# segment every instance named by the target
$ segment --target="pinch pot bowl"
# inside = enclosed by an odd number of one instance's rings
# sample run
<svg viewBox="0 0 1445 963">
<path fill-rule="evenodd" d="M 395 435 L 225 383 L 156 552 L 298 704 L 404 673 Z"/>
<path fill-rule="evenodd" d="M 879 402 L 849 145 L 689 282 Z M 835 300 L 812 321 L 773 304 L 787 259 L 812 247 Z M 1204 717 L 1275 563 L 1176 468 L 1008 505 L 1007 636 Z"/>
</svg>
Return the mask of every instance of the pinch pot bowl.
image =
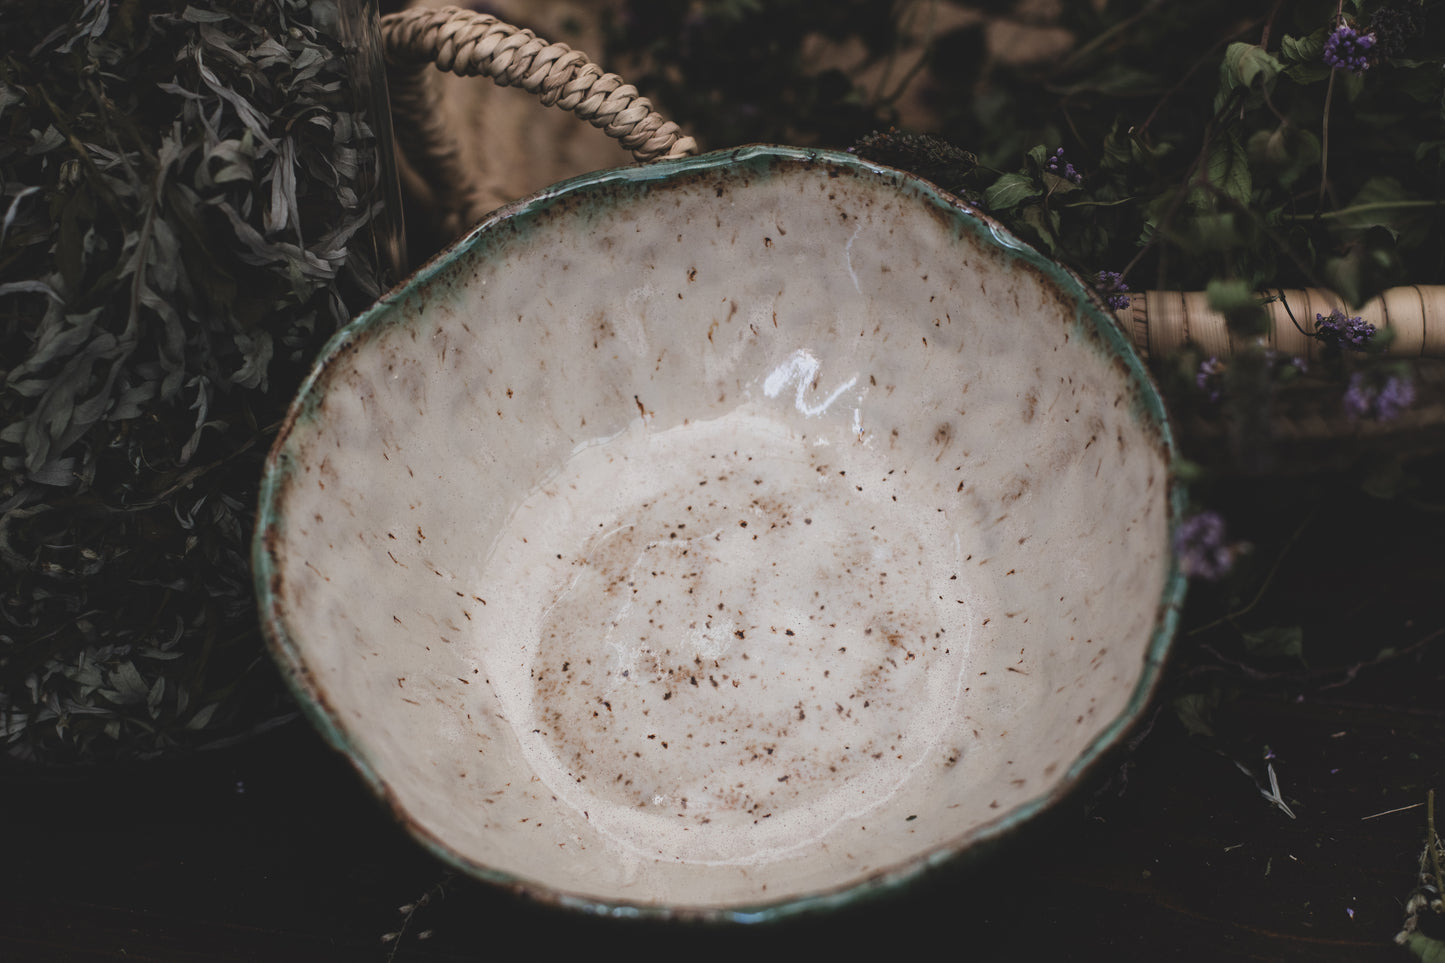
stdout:
<svg viewBox="0 0 1445 963">
<path fill-rule="evenodd" d="M 253 557 L 268 645 L 310 718 L 417 839 L 456 868 L 561 905 L 614 915 L 753 920 L 839 905 L 898 885 L 1027 823 L 1074 788 L 1144 709 L 1160 673 L 1184 587 L 1168 545 L 1184 496 L 1170 474 L 1174 444 L 1160 398 L 1126 336 L 1073 276 L 931 184 L 847 154 L 758 146 L 577 178 L 501 210 L 336 335 L 296 399 L 267 462 Z"/>
</svg>

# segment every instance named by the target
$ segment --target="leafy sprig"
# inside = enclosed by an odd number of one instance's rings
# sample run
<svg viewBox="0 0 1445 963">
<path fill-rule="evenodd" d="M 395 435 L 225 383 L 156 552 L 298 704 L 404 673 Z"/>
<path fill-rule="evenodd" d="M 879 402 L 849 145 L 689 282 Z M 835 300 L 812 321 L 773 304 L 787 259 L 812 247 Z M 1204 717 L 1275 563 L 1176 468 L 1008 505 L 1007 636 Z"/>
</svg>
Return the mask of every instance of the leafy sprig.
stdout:
<svg viewBox="0 0 1445 963">
<path fill-rule="evenodd" d="M 271 2 L 51 3 L 23 0 L 0 8 L 0 365 L 0 689 L 0 741 L 11 755 L 59 761 L 141 754 L 196 742 L 283 710 L 286 701 L 261 661 L 249 578 L 248 543 L 258 470 L 273 427 L 321 340 L 378 293 L 388 228 L 379 219 L 378 138 L 358 51 L 332 0 Z"/>
<path fill-rule="evenodd" d="M 1265 305 L 1286 287 L 1332 289 L 1343 311 L 1398 283 L 1445 283 L 1445 4 L 1438 0 L 1278 0 L 1274 3 L 1167 4 L 1154 0 L 1062 5 L 1057 24 L 1074 35 L 1073 48 L 1050 61 L 1000 62 L 985 55 L 984 27 L 975 21 L 925 31 L 929 2 L 897 4 L 884 23 L 856 16 L 857 4 L 790 3 L 767 7 L 718 1 L 686 5 L 686 43 L 677 43 L 672 21 L 648 18 L 655 3 L 627 2 L 613 42 L 651 64 L 644 75 L 665 105 L 712 146 L 770 139 L 851 147 L 867 157 L 917 172 L 982 208 L 1039 249 L 1090 279 L 1106 279 L 1099 293 L 1122 307 L 1125 289 L 1202 290 L 1243 345 L 1267 325 Z M 1235 462 L 1253 469 L 1273 468 L 1270 407 L 1277 387 L 1303 374 L 1290 362 L 1254 349 L 1219 365 L 1208 391 L 1221 397 L 1201 405 L 1196 370 L 1204 360 L 1191 346 L 1180 359 L 1161 359 L 1178 407 L 1229 423 Z M 1335 384 L 1330 417 L 1395 415 L 1395 406 L 1360 406 L 1361 392 L 1381 392 L 1391 376 L 1377 350 L 1319 366 L 1306 377 Z M 928 129 L 898 130 L 902 101 L 864 80 L 883 63 L 912 58 L 923 68 L 910 100 L 910 117 L 927 116 Z M 853 53 L 850 84 L 823 100 L 800 101 L 797 92 L 820 89 L 809 57 L 821 48 Z M 686 55 L 712 38 L 720 41 L 709 59 Z M 995 17 L 1025 18 L 1009 4 L 993 4 Z M 1357 373 L 1353 408 L 1344 394 Z M 1411 397 L 1398 386 L 1386 398 Z"/>
</svg>

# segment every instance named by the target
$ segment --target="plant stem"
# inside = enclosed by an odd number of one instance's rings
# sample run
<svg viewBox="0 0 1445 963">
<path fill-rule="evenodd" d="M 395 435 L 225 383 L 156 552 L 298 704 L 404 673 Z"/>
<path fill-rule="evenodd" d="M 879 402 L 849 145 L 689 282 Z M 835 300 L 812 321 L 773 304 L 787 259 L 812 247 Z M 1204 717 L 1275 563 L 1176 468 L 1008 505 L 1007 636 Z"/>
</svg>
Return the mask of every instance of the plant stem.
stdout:
<svg viewBox="0 0 1445 963">
<path fill-rule="evenodd" d="M 1128 197 L 1110 201 L 1087 199 L 1083 199 L 1074 202 L 1058 205 L 1062 208 L 1069 209 L 1092 207 L 1111 207 L 1124 205 L 1136 202 L 1139 198 L 1133 197 Z"/>
<path fill-rule="evenodd" d="M 1435 789 L 1430 789 L 1427 793 L 1427 848 L 1430 854 L 1434 874 L 1437 896 L 1445 887 L 1445 877 L 1442 873 L 1440 858 L 1440 843 L 1435 824 Z"/>
<path fill-rule="evenodd" d="M 1296 319 L 1289 305 L 1283 288 L 1278 288 L 1278 297 L 1288 316 L 1293 325 L 1299 332 L 1307 337 L 1312 337 L 1309 333 L 1305 331 Z"/>
<path fill-rule="evenodd" d="M 1338 69 L 1332 66 L 1329 77 L 1323 109 L 1321 148 L 1321 177 L 1317 198 L 1316 217 L 1321 216 L 1328 182 L 1327 176 L 1329 149 L 1329 120 L 1336 77 Z M 1343 0 L 1338 1 L 1334 21 L 1337 28 L 1342 21 Z"/>
<path fill-rule="evenodd" d="M 1329 118 L 1337 70 L 1332 69 L 1329 78 L 1323 111 L 1321 147 L 1321 176 L 1317 199 L 1316 211 L 1314 216 L 1318 218 L 1323 216 L 1323 208 L 1328 181 L 1329 131 Z"/>
<path fill-rule="evenodd" d="M 1229 613 L 1203 625 L 1190 630 L 1185 636 L 1191 637 L 1228 622 L 1232 622 L 1236 619 L 1248 613 L 1261 601 L 1279 570 L 1286 556 L 1313 519 L 1319 507 L 1315 505 L 1285 543 L 1253 599 L 1242 608 Z"/>
<path fill-rule="evenodd" d="M 1261 48 L 1267 51 L 1271 32 L 1274 22 L 1283 4 L 1284 0 L 1277 0 L 1274 5 L 1262 30 L 1259 45 Z"/>
<path fill-rule="evenodd" d="M 1162 5 L 1162 0 L 1152 0 L 1147 5 L 1104 30 L 1074 50 L 1049 72 L 1048 77 L 1055 77 L 1066 73 L 1098 50 L 1114 40 L 1119 35 L 1126 32 L 1138 22 L 1151 14 Z"/>
<path fill-rule="evenodd" d="M 1311 215 L 1288 214 L 1282 213 L 1278 216 L 1284 221 L 1325 220 L 1339 219 L 1355 215 L 1379 211 L 1420 208 L 1432 208 L 1441 206 L 1442 202 L 1438 200 L 1415 199 L 1411 200 L 1369 202 Z"/>
</svg>

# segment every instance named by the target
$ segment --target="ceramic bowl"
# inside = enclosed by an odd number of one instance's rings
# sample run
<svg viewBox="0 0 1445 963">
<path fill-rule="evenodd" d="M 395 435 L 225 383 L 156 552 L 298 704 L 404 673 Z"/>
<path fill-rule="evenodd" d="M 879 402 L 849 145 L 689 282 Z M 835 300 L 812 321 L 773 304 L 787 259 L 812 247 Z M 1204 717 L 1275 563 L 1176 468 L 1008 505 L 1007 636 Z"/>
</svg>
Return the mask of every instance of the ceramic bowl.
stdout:
<svg viewBox="0 0 1445 963">
<path fill-rule="evenodd" d="M 574 179 L 501 211 L 336 336 L 299 394 L 268 461 L 254 554 L 263 619 L 275 657 L 313 720 L 415 836 L 452 865 L 558 903 L 617 914 L 753 919 L 841 903 L 906 879 L 1027 821 L 1069 791 L 1141 711 L 1159 674 L 1183 588 L 1168 545 L 1183 495 L 1170 477 L 1173 441 L 1159 397 L 1126 337 L 1073 277 L 929 183 L 840 153 L 757 147 Z"/>
</svg>

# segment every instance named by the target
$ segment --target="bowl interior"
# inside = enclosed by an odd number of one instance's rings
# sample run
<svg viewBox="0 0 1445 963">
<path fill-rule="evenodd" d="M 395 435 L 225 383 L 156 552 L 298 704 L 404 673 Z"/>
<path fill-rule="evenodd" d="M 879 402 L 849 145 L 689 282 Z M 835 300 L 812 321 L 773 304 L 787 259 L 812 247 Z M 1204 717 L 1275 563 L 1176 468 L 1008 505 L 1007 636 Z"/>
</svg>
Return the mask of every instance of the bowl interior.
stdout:
<svg viewBox="0 0 1445 963">
<path fill-rule="evenodd" d="M 1178 497 L 1169 477 L 1171 441 L 1158 398 L 1126 341 L 1069 276 L 926 184 L 843 155 L 759 148 L 578 179 L 503 212 L 339 335 L 298 398 L 269 463 L 255 554 L 264 618 L 274 651 L 314 718 L 421 839 L 467 870 L 579 905 L 708 914 L 829 899 L 901 877 L 1024 819 L 1070 786 L 1149 696 L 1182 587 L 1167 550 Z"/>
</svg>

